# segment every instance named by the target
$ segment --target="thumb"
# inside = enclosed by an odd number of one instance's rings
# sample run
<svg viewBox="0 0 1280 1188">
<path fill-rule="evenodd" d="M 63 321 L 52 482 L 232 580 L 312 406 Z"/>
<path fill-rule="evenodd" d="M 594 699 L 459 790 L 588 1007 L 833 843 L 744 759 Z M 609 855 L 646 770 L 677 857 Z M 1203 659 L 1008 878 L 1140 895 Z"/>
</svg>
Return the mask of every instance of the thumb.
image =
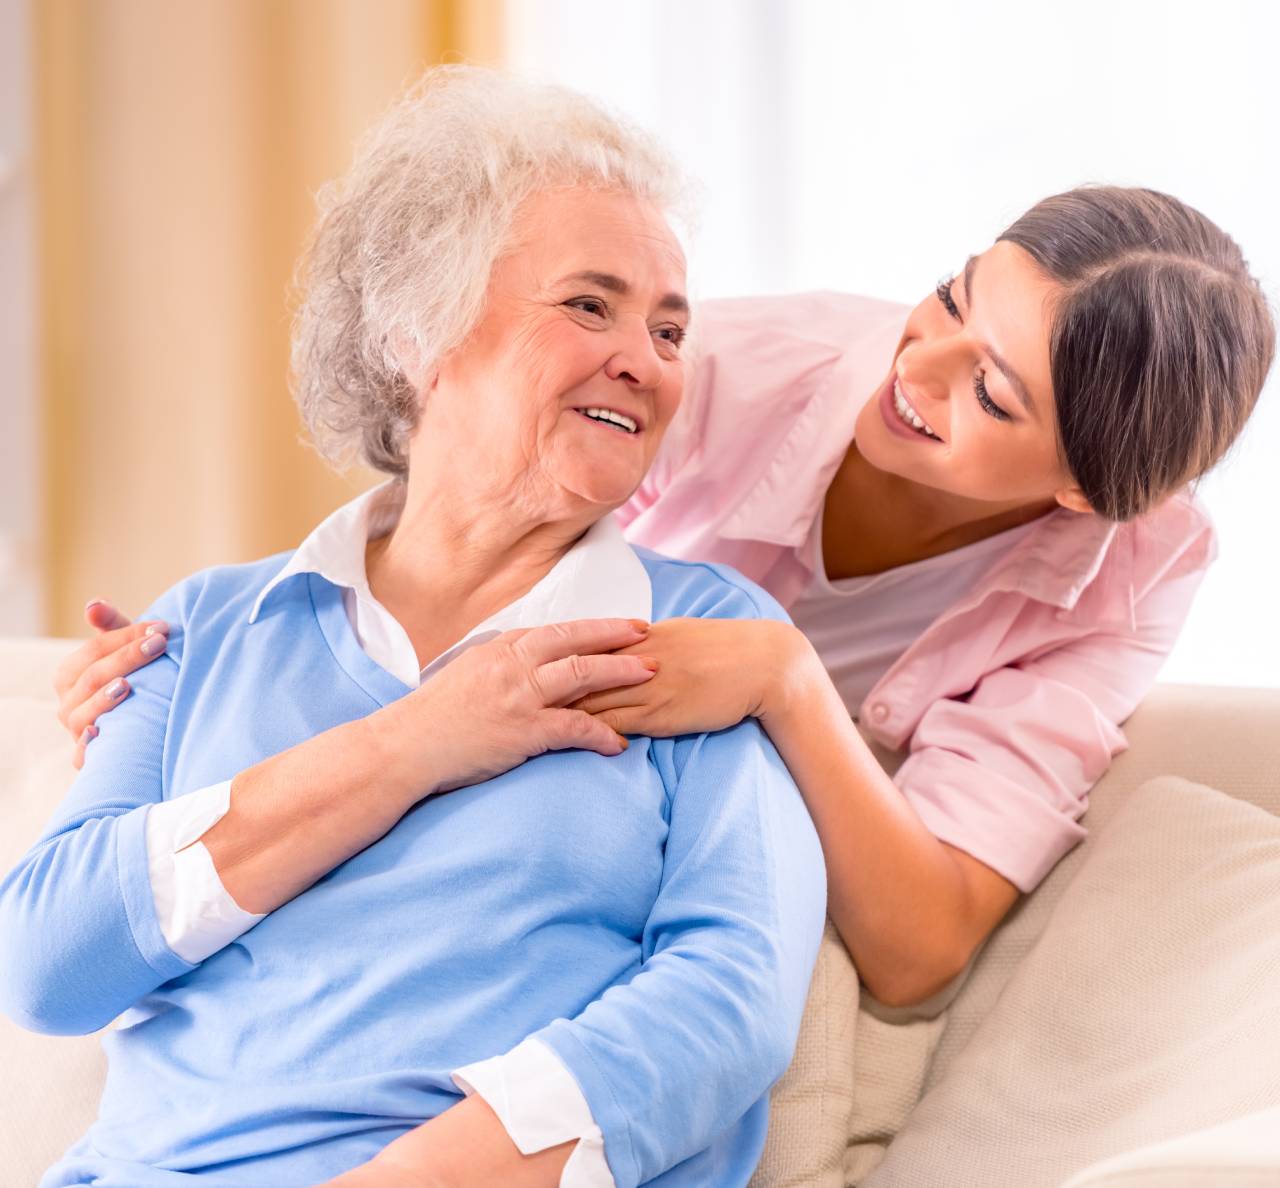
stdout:
<svg viewBox="0 0 1280 1188">
<path fill-rule="evenodd" d="M 625 751 L 629 745 L 628 741 L 598 718 L 581 710 L 558 709 L 546 711 L 554 718 L 552 734 L 555 740 L 551 748 L 557 750 L 574 748 L 593 751 L 602 755 L 613 756 Z"/>
<path fill-rule="evenodd" d="M 85 621 L 97 631 L 103 632 L 131 625 L 131 620 L 120 612 L 110 603 L 100 599 L 93 599 L 86 606 L 84 612 Z"/>
</svg>

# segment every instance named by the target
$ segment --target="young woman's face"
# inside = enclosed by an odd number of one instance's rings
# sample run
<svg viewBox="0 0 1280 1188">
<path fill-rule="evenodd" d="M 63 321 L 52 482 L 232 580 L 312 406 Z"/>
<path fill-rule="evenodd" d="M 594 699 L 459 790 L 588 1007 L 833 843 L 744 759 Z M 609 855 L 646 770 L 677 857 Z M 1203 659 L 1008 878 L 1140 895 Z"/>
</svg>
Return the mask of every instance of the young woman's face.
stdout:
<svg viewBox="0 0 1280 1188">
<path fill-rule="evenodd" d="M 946 281 L 911 312 L 886 381 L 862 409 L 855 428 L 858 451 L 872 466 L 931 488 L 1002 508 L 1055 499 L 1064 506 L 1088 509 L 1059 455 L 1049 353 L 1052 308 L 1057 289 L 1020 246 L 1000 241 L 981 255 L 971 258 L 962 273 Z"/>
</svg>

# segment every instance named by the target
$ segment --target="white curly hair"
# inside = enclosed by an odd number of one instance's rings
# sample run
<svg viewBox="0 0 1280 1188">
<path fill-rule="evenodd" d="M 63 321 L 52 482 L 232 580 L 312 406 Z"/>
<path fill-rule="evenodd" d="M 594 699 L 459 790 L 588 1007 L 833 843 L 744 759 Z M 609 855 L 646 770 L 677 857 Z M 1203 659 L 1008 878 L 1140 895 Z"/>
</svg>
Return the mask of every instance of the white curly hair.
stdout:
<svg viewBox="0 0 1280 1188">
<path fill-rule="evenodd" d="M 361 140 L 349 173 L 323 187 L 318 197 L 320 216 L 297 273 L 299 302 L 293 330 L 292 365 L 294 395 L 316 450 L 339 469 L 357 460 L 392 475 L 406 475 L 408 441 L 417 421 L 418 395 L 405 370 L 410 360 L 417 379 L 430 378 L 440 358 L 464 341 L 481 316 L 493 265 L 508 243 L 515 213 L 527 197 L 548 187 L 579 185 L 621 190 L 652 202 L 666 214 L 686 214 L 690 188 L 670 157 L 649 135 L 617 119 L 583 94 L 473 66 L 455 65 L 431 68 Z"/>
</svg>

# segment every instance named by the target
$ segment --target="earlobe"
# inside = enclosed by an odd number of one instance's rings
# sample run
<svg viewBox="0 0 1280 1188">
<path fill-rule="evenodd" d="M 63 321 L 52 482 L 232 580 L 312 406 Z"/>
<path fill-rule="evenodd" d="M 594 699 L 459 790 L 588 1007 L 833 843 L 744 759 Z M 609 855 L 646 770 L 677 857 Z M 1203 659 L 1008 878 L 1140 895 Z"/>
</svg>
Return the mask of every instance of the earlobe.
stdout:
<svg viewBox="0 0 1280 1188">
<path fill-rule="evenodd" d="M 1092 509 L 1081 488 L 1074 486 L 1062 488 L 1055 493 L 1055 498 L 1059 505 L 1069 510 L 1082 514 L 1092 512 Z"/>
</svg>

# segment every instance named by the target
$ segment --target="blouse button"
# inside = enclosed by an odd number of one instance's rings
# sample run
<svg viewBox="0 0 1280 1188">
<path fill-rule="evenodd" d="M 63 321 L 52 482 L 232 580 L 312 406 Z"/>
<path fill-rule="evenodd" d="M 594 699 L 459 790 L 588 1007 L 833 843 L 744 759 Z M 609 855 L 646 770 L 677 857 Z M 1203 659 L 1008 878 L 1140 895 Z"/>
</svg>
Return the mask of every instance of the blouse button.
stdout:
<svg viewBox="0 0 1280 1188">
<path fill-rule="evenodd" d="M 883 702 L 877 702 L 871 708 L 871 716 L 873 721 L 877 723 L 883 723 L 887 721 L 890 715 L 889 707 Z"/>
</svg>

